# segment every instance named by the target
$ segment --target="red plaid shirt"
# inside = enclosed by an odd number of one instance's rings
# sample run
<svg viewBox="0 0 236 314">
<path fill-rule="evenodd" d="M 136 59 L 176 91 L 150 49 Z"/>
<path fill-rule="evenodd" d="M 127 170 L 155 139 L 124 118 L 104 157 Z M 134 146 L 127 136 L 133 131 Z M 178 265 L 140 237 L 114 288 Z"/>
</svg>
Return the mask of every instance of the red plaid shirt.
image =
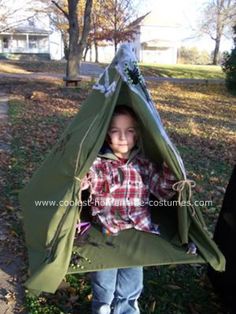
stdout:
<svg viewBox="0 0 236 314">
<path fill-rule="evenodd" d="M 95 160 L 82 184 L 83 189 L 90 187 L 92 215 L 97 216 L 102 225 L 111 233 L 116 233 L 122 230 L 132 228 L 143 231 L 159 234 L 159 227 L 151 222 L 149 206 L 149 201 L 150 193 L 154 194 L 159 200 L 168 199 L 172 197 L 175 193 L 172 189 L 172 185 L 177 181 L 167 166 L 164 165 L 162 171 L 158 171 L 155 165 L 138 153 L 128 160 L 122 160 L 110 154 L 99 157 Z"/>
</svg>

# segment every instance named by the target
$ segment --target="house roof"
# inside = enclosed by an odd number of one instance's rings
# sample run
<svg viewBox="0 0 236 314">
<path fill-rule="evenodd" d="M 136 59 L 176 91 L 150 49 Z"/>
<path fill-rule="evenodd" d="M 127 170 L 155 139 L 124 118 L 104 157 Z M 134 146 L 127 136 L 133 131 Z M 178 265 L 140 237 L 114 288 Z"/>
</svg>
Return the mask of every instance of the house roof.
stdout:
<svg viewBox="0 0 236 314">
<path fill-rule="evenodd" d="M 176 20 L 172 17 L 174 16 L 163 14 L 163 13 L 160 8 L 160 10 L 157 11 L 157 10 L 149 12 L 142 20 L 140 24 L 143 26 L 155 26 L 170 27 L 177 28 L 175 27 L 180 27 L 180 24 L 176 22 Z"/>
<path fill-rule="evenodd" d="M 150 14 L 150 12 L 149 12 L 144 15 L 137 18 L 137 19 L 130 23 L 128 27 L 131 28 L 133 28 L 140 25 L 144 18 Z"/>
<path fill-rule="evenodd" d="M 45 36 L 45 35 L 49 35 L 51 32 L 44 29 L 37 28 L 33 26 L 18 26 L 20 27 L 13 28 L 7 31 L 1 33 L 4 34 L 33 34 Z"/>
</svg>

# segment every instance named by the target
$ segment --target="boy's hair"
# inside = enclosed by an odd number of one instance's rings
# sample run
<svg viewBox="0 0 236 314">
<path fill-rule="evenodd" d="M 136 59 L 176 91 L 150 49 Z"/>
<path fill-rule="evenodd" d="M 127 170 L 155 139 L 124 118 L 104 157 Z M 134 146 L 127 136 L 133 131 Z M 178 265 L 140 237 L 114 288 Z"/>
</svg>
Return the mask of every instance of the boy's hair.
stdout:
<svg viewBox="0 0 236 314">
<path fill-rule="evenodd" d="M 127 106 L 128 105 L 117 105 L 114 110 L 112 117 L 113 119 L 115 116 L 122 115 L 128 115 L 132 117 L 135 121 L 136 122 L 138 122 L 138 119 L 135 113 L 132 108 Z"/>
</svg>

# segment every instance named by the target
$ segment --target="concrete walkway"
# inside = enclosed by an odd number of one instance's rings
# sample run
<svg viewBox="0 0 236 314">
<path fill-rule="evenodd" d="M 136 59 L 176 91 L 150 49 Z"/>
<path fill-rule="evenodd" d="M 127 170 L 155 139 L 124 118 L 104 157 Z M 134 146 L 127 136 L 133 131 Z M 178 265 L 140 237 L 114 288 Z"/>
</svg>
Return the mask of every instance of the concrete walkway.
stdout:
<svg viewBox="0 0 236 314">
<path fill-rule="evenodd" d="M 7 260 L 5 254 L 5 242 L 7 239 L 6 221 L 2 218 L 3 214 L 1 212 L 0 221 L 1 226 L 0 233 L 0 280 L 1 284 L 0 291 L 0 313 L 12 313 L 12 304 L 7 303 L 7 298 L 9 291 L 14 299 L 15 294 L 14 289 L 11 283 L 11 277 L 5 269 Z M 10 153 L 10 147 L 5 141 L 4 137 L 5 129 L 8 119 L 8 114 L 7 116 L 8 108 L 8 103 L 7 105 L 8 97 L 4 94 L 0 93 L 0 131 L 1 129 L 0 137 L 0 154 L 3 155 Z M 0 168 L 0 182 L 4 185 L 6 182 L 4 178 L 4 174 Z"/>
<path fill-rule="evenodd" d="M 23 266 L 23 262 L 20 251 L 19 253 L 15 247 L 13 251 L 8 247 L 9 239 L 11 239 L 11 227 L 6 209 L 2 206 L 0 216 L 0 314 L 20 313 L 20 307 L 22 306 L 23 292 L 23 288 L 20 283 L 21 279 L 21 270 Z M 0 92 L 0 156 L 1 160 L 8 160 L 9 155 L 11 154 L 10 144 L 10 131 L 8 121 L 8 96 Z M 9 183 L 4 168 L 0 168 L 0 187 L 0 191 Z"/>
<path fill-rule="evenodd" d="M 105 69 L 95 63 L 89 62 L 82 62 L 81 65 L 80 70 L 80 74 L 82 75 L 89 76 L 93 76 L 97 77 L 101 75 Z"/>
<path fill-rule="evenodd" d="M 5 252 L 5 243 L 7 239 L 6 221 L 2 217 L 4 213 L 1 213 L 0 220 L 1 227 L 0 232 L 0 280 L 1 284 L 0 291 L 0 313 L 12 313 L 13 308 L 12 307 L 12 301 L 10 305 L 7 301 L 8 292 L 12 294 L 12 297 L 14 300 L 15 292 L 11 282 L 11 277 L 6 270 L 6 264 L 7 260 Z M 3 155 L 10 153 L 10 146 L 5 142 L 4 135 L 5 127 L 7 123 L 8 119 L 8 105 L 7 103 L 8 99 L 6 95 L 0 92 L 0 131 L 1 129 L 0 138 L 0 154 Z M 4 173 L 0 169 L 0 181 L 3 185 L 6 181 L 4 179 Z"/>
<path fill-rule="evenodd" d="M 7 125 L 8 119 L 8 103 L 7 105 L 8 98 L 5 94 L 1 93 L 0 94 L 0 127 L 3 128 L 4 128 L 5 125 Z M 5 143 L 0 133 L 0 152 L 9 152 L 10 150 L 9 144 Z"/>
</svg>

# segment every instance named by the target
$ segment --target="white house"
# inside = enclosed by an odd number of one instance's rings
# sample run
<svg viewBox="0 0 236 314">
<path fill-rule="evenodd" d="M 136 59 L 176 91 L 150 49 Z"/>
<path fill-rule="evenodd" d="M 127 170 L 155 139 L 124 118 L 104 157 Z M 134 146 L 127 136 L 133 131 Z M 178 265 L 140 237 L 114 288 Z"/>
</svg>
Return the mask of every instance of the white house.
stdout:
<svg viewBox="0 0 236 314">
<path fill-rule="evenodd" d="M 50 29 L 50 25 L 49 20 L 47 20 L 45 16 L 42 22 L 40 24 L 40 20 L 30 19 L 16 27 L 6 31 L 0 32 L 0 57 L 4 57 L 18 59 L 22 57 L 26 58 L 30 56 L 34 56 L 39 57 L 46 58 L 54 60 L 59 60 L 63 58 L 64 54 L 63 44 L 60 32 Z"/>
<path fill-rule="evenodd" d="M 172 64 L 177 64 L 177 53 L 179 44 L 178 35 L 180 26 L 174 22 L 166 20 L 163 16 L 159 16 L 156 12 L 152 12 L 138 19 L 131 24 L 137 28 L 137 32 L 134 39 L 130 43 L 133 47 L 136 54 L 137 58 L 140 62 L 147 63 Z M 103 41 L 103 45 L 100 45 L 98 49 L 99 62 L 110 62 L 114 56 L 114 46 L 108 42 L 104 43 Z M 87 55 L 86 60 L 89 61 L 95 61 L 95 50 L 93 46 L 91 50 Z"/>
<path fill-rule="evenodd" d="M 22 58 L 22 56 L 26 57 L 31 55 L 56 60 L 61 60 L 64 56 L 64 48 L 61 33 L 50 27 L 50 19 L 46 16 L 41 16 L 34 19 L 28 19 L 26 23 L 20 25 L 10 31 L 0 32 L 0 57 Z M 163 15 L 152 12 L 139 18 L 131 24 L 137 31 L 133 40 L 130 44 L 132 45 L 137 57 L 140 62 L 146 63 L 177 64 L 177 51 L 179 44 L 178 36 L 179 26 L 174 22 L 165 19 Z M 99 62 L 109 63 L 113 58 L 115 53 L 113 44 L 104 41 L 99 44 L 98 50 Z M 86 61 L 95 61 L 95 49 L 93 46 L 86 56 Z"/>
<path fill-rule="evenodd" d="M 179 44 L 178 37 L 179 26 L 175 23 L 167 20 L 163 17 L 157 15 L 157 13 L 152 12 L 145 17 L 141 22 L 139 26 L 139 31 L 136 36 L 134 43 L 134 47 L 139 61 L 145 63 L 173 64 L 177 64 L 177 52 Z"/>
</svg>

